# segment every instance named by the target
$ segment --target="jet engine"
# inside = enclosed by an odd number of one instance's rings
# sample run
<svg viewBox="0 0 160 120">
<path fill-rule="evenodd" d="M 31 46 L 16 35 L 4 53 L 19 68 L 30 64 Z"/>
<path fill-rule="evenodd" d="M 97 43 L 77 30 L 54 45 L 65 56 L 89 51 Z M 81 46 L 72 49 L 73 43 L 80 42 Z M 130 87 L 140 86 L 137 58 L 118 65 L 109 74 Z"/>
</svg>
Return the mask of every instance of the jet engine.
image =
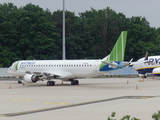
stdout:
<svg viewBox="0 0 160 120">
<path fill-rule="evenodd" d="M 39 77 L 35 75 L 31 74 L 25 74 L 24 77 L 24 81 L 27 82 L 32 83 L 36 83 L 39 79 Z"/>
<path fill-rule="evenodd" d="M 160 76 L 160 68 L 158 67 L 159 68 L 154 68 L 152 72 L 152 74 L 157 75 L 155 76 Z"/>
</svg>

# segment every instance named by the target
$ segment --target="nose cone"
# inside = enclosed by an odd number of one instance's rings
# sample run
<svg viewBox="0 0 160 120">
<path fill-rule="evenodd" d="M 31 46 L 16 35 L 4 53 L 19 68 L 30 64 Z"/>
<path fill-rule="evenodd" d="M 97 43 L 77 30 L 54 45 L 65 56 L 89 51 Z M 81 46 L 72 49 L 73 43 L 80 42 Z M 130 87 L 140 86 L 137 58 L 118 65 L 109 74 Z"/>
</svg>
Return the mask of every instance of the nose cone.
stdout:
<svg viewBox="0 0 160 120">
<path fill-rule="evenodd" d="M 13 68 L 9 67 L 7 71 L 8 76 L 9 75 L 12 75 L 12 70 L 11 69 Z"/>
</svg>

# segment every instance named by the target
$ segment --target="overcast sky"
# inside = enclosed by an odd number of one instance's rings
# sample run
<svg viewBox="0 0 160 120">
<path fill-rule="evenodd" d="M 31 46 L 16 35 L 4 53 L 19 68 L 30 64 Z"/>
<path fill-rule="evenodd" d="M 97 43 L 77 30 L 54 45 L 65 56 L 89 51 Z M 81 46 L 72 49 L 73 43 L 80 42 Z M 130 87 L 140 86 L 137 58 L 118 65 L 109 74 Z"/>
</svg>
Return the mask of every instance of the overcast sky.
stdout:
<svg viewBox="0 0 160 120">
<path fill-rule="evenodd" d="M 125 17 L 140 16 L 145 17 L 150 24 L 151 27 L 156 27 L 156 28 L 160 27 L 160 0 L 65 0 L 65 9 L 72 12 L 76 12 L 75 13 L 77 16 L 79 12 L 85 12 L 86 10 L 90 10 L 91 7 L 95 9 L 102 9 L 107 7 L 107 6 L 114 10 L 118 13 L 121 12 L 127 16 Z M 0 0 L 1 5 L 2 3 L 11 2 L 18 7 L 23 6 L 24 6 L 29 3 L 31 3 L 37 5 L 38 5 L 44 9 L 48 9 L 47 8 L 52 12 L 57 10 L 58 9 L 62 10 L 63 8 L 63 0 Z"/>
</svg>

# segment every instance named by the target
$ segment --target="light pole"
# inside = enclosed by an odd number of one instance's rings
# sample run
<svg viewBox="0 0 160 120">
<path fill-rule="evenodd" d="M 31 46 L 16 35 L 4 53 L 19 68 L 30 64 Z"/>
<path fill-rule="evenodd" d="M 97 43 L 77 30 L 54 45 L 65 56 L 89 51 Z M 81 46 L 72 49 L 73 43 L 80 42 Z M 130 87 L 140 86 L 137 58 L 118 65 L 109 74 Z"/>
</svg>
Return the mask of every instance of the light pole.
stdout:
<svg viewBox="0 0 160 120">
<path fill-rule="evenodd" d="M 65 0 L 63 0 L 63 40 L 62 47 L 63 51 L 62 56 L 63 60 L 67 59 L 64 57 L 66 56 L 65 53 Z"/>
</svg>

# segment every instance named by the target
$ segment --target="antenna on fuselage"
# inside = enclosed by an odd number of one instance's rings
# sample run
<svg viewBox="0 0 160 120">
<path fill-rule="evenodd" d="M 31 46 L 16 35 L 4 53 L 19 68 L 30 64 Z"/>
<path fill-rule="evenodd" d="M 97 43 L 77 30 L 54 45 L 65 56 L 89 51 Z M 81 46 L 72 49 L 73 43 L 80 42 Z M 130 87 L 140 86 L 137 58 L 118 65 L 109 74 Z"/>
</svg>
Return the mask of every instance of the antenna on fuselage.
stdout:
<svg viewBox="0 0 160 120">
<path fill-rule="evenodd" d="M 63 37 L 62 50 L 63 48 L 62 58 L 63 60 L 67 59 L 65 57 L 65 0 L 63 0 Z"/>
</svg>

